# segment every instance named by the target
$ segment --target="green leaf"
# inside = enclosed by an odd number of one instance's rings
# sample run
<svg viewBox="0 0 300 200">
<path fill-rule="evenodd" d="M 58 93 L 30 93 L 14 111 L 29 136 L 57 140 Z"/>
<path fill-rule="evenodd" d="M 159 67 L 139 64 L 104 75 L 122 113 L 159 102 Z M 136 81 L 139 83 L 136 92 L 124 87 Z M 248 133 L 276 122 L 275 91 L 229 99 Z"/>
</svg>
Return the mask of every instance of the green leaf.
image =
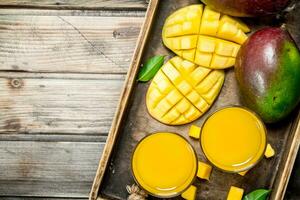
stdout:
<svg viewBox="0 0 300 200">
<path fill-rule="evenodd" d="M 161 67 L 162 66 L 164 62 L 164 57 L 166 56 L 162 56 L 158 55 L 159 56 L 155 56 L 147 60 L 146 62 L 141 69 L 138 75 L 138 80 L 142 82 L 146 82 L 152 79 Z"/>
<path fill-rule="evenodd" d="M 272 190 L 259 189 L 254 191 L 253 191 L 245 196 L 244 196 L 243 200 L 266 200 L 271 191 Z"/>
</svg>

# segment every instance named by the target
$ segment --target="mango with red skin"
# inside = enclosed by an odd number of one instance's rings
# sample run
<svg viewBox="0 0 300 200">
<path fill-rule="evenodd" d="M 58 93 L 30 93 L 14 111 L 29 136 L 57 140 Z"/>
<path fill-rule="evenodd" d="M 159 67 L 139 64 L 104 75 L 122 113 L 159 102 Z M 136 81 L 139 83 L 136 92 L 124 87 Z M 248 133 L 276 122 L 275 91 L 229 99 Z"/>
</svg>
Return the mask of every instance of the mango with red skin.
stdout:
<svg viewBox="0 0 300 200">
<path fill-rule="evenodd" d="M 245 17 L 255 17 L 259 16 L 275 14 L 279 12 L 285 8 L 291 0 L 202 0 L 203 3 L 216 10 L 225 14 L 232 15 L 230 16 Z"/>
<path fill-rule="evenodd" d="M 238 54 L 235 66 L 235 73 L 240 90 L 243 102 L 246 106 L 253 110 L 260 115 L 265 122 L 272 123 L 279 121 L 286 117 L 296 107 L 300 100 L 300 53 L 297 47 L 287 31 L 283 28 L 264 28 L 251 35 L 248 39 L 242 46 Z"/>
</svg>

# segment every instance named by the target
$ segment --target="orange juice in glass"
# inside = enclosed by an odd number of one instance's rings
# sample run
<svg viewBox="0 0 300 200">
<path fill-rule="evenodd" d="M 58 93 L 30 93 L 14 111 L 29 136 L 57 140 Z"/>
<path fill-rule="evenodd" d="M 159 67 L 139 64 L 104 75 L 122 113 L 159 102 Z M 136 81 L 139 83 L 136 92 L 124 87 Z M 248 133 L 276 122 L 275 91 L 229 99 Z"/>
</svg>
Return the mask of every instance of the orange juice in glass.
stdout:
<svg viewBox="0 0 300 200">
<path fill-rule="evenodd" d="M 180 135 L 172 133 L 156 133 L 148 136 L 141 140 L 135 149 L 131 160 L 132 168 L 132 172 L 135 180 L 139 186 L 150 194 L 157 197 L 166 198 L 177 196 L 181 194 L 192 184 L 196 175 L 198 165 L 197 164 L 197 157 L 195 152 L 191 145 Z"/>
<path fill-rule="evenodd" d="M 255 166 L 263 156 L 266 148 L 266 130 L 264 125 L 257 115 L 250 111 L 241 107 L 227 107 L 216 112 L 206 119 L 202 127 L 200 137 L 200 142 L 202 150 L 208 160 L 216 167 L 224 171 L 235 173 L 245 171 Z"/>
</svg>

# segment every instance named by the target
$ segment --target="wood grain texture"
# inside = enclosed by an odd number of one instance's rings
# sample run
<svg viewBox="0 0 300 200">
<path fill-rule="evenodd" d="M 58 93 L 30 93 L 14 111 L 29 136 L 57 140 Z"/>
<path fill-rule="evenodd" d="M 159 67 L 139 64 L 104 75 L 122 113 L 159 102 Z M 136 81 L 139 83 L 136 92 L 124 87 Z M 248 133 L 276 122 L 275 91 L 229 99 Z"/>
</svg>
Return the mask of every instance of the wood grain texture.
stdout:
<svg viewBox="0 0 300 200">
<path fill-rule="evenodd" d="M 143 17 L 137 17 L 123 16 L 116 17 L 100 16 L 88 16 L 84 17 L 78 16 L 52 16 L 8 15 L 0 15 L 0 70 L 39 72 L 73 72 L 88 73 L 126 73 L 136 41 L 143 19 Z"/>
<path fill-rule="evenodd" d="M 83 142 L 26 142 L 20 141 L 18 142 L 0 141 L 0 156 L 1 160 L 0 165 L 0 195 L 11 196 L 34 196 L 57 197 L 87 197 L 95 172 L 97 164 L 103 148 L 104 143 L 95 143 L 91 142 L 87 143 Z"/>
<path fill-rule="evenodd" d="M 147 7 L 147 0 L 91 0 L 87 1 L 83 0 L 24 0 L 20 1 L 16 0 L 0 0 L 0 6 L 11 7 L 17 8 L 20 7 L 25 7 L 44 8 L 63 9 L 61 8 L 68 9 L 136 9 L 145 10 Z"/>
<path fill-rule="evenodd" d="M 25 196 L 29 199 L 49 197 L 64 197 L 87 198 L 97 166 L 111 122 L 121 89 L 130 60 L 143 19 L 144 14 L 143 9 L 128 11 L 123 10 L 135 9 L 129 0 L 127 4 L 116 4 L 117 1 L 98 1 L 98 7 L 88 8 L 89 4 L 72 1 L 73 5 L 56 5 L 50 6 L 45 5 L 48 1 L 29 1 L 24 4 L 22 9 L 0 9 L 0 74 L 0 177 L 0 195 L 14 199 L 19 195 L 21 200 Z M 46 8 L 61 8 L 68 9 L 73 7 L 75 9 L 87 8 L 92 10 L 44 10 Z M 39 7 L 29 3 L 39 4 L 43 10 L 33 9 L 27 9 L 31 7 Z M 15 1 L 13 6 L 19 7 L 19 1 Z M 42 73 L 24 73 L 21 71 L 30 72 L 44 72 Z M 117 5 L 117 10 L 113 9 L 113 4 Z M 2 5 L 8 1 L 0 1 Z M 106 9 L 97 11 L 100 7 Z"/>
<path fill-rule="evenodd" d="M 9 196 L 11 197 L 7 197 L 3 198 L 5 197 L 0 198 L 4 200 L 86 200 L 86 198 L 76 198 L 60 197 L 26 197 L 22 196 L 24 197 L 14 196 Z"/>
<path fill-rule="evenodd" d="M 0 15 L 9 15 L 20 16 L 18 15 L 27 16 L 79 16 L 83 17 L 87 16 L 96 17 L 144 17 L 145 15 L 145 11 L 141 10 L 129 10 L 131 11 L 125 10 L 84 10 L 62 9 L 43 9 L 27 8 L 9 9 L 1 7 L 0 8 Z"/>
<path fill-rule="evenodd" d="M 83 75 L 79 74 L 47 74 L 25 73 L 0 73 L 0 134 L 57 134 L 80 134 L 100 136 L 108 133 L 118 100 L 122 84 L 124 79 L 124 75 L 119 75 L 87 74 Z"/>
<path fill-rule="evenodd" d="M 16 196 L 12 196 L 8 197 L 0 197 L 1 199 L 6 200 L 86 200 L 86 198 L 78 198 L 74 197 L 76 198 L 60 197 L 28 197 L 22 196 L 24 197 Z"/>
<path fill-rule="evenodd" d="M 147 5 L 144 1 L 133 0 L 123 1 L 114 0 L 104 1 L 53 1 L 0 1 L 0 72 L 0 127 L 0 197 L 7 199 L 16 199 L 17 195 L 21 199 L 44 199 L 50 197 L 87 198 L 97 166 L 111 122 L 124 78 L 122 74 L 126 73 L 141 25 L 143 21 L 144 10 Z M 45 10 L 45 8 L 52 9 L 85 9 L 84 11 L 74 10 Z M 2 9 L 5 7 L 18 7 L 23 9 Z M 49 73 L 24 73 L 21 71 L 32 72 L 51 72 Z M 43 10 L 27 9 L 29 8 L 43 8 Z M 65 72 L 69 74 L 56 74 Z"/>
</svg>

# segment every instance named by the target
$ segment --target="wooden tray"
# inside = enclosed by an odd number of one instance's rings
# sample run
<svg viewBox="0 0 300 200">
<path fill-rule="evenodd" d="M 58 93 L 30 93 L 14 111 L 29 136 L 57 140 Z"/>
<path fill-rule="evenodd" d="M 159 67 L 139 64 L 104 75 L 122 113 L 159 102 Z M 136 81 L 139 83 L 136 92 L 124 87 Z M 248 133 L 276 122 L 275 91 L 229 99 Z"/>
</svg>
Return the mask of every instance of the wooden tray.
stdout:
<svg viewBox="0 0 300 200">
<path fill-rule="evenodd" d="M 146 15 L 146 19 L 141 31 L 137 45 L 129 71 L 121 98 L 106 144 L 93 185 L 90 196 L 91 200 L 104 198 L 113 199 L 126 199 L 128 194 L 125 187 L 134 183 L 130 168 L 130 163 L 132 152 L 138 141 L 149 133 L 160 131 L 176 132 L 187 138 L 194 147 L 198 155 L 199 160 L 205 160 L 203 154 L 197 141 L 190 139 L 187 135 L 190 124 L 181 126 L 167 126 L 155 120 L 148 114 L 145 103 L 145 96 L 149 83 L 138 83 L 135 79 L 140 66 L 146 59 L 154 55 L 169 55 L 169 59 L 174 55 L 163 45 L 161 39 L 161 30 L 166 17 L 179 8 L 188 5 L 200 3 L 196 0 L 155 0 L 151 0 Z M 300 137 L 299 108 L 288 119 L 278 124 L 267 126 L 268 132 L 268 141 L 273 145 L 277 152 L 275 157 L 271 159 L 264 159 L 244 177 L 236 174 L 230 174 L 214 169 L 209 182 L 196 180 L 195 183 L 198 188 L 197 199 L 220 200 L 225 200 L 229 189 L 231 185 L 233 185 L 244 188 L 247 193 L 252 190 L 259 188 L 273 188 L 271 200 L 282 200 L 295 159 L 299 145 Z M 203 116 L 193 123 L 200 126 L 209 114 L 222 107 L 230 105 L 240 105 L 239 95 L 233 69 L 226 70 L 226 80 L 220 95 L 210 110 Z M 254 25 L 254 29 L 263 25 Z M 256 24 L 261 23 L 256 21 L 251 23 Z"/>
</svg>

